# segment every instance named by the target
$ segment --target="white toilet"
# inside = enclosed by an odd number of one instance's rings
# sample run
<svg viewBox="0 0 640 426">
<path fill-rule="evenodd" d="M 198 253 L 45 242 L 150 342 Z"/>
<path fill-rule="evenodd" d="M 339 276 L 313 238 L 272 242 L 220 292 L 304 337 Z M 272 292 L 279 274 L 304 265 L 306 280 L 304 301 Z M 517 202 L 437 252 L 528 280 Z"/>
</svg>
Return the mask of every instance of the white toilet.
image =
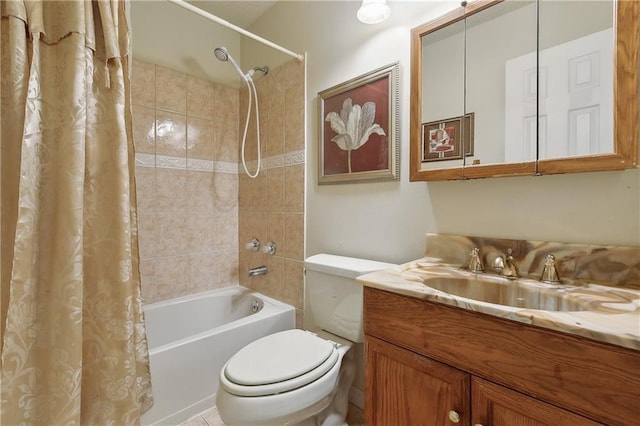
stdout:
<svg viewBox="0 0 640 426">
<path fill-rule="evenodd" d="M 230 358 L 221 371 L 216 403 L 221 419 L 228 425 L 279 425 L 300 424 L 333 426 L 346 425 L 345 418 L 348 406 L 348 394 L 355 375 L 355 361 L 350 349 L 354 343 L 363 342 L 362 287 L 354 281 L 357 276 L 392 266 L 386 263 L 325 254 L 319 254 L 305 259 L 307 304 L 305 308 L 318 329 L 312 332 L 295 329 L 272 334 L 250 343 Z"/>
</svg>

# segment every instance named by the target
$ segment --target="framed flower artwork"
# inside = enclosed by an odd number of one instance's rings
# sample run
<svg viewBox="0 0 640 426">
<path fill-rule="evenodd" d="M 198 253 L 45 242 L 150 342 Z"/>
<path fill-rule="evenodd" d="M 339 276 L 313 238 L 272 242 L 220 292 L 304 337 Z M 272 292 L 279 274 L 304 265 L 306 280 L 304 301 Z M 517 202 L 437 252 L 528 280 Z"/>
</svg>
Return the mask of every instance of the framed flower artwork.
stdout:
<svg viewBox="0 0 640 426">
<path fill-rule="evenodd" d="M 318 155 L 318 184 L 327 184 L 393 180 L 399 180 L 399 130 L 398 126 L 399 94 L 398 80 L 399 64 L 393 63 L 325 90 L 318 94 L 319 124 Z"/>
</svg>

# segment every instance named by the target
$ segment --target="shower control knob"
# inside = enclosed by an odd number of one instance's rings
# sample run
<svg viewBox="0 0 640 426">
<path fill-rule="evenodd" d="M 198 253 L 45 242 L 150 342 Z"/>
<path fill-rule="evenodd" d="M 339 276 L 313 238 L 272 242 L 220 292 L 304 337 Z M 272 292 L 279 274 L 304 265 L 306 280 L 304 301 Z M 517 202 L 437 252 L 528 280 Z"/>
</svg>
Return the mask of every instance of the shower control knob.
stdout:
<svg viewBox="0 0 640 426">
<path fill-rule="evenodd" d="M 255 238 L 249 242 L 245 244 L 245 247 L 247 250 L 258 251 L 258 250 L 260 246 L 260 241 Z"/>
<path fill-rule="evenodd" d="M 274 255 L 276 252 L 276 245 L 274 242 L 270 241 L 262 247 L 263 254 L 264 253 L 270 255 Z"/>
</svg>

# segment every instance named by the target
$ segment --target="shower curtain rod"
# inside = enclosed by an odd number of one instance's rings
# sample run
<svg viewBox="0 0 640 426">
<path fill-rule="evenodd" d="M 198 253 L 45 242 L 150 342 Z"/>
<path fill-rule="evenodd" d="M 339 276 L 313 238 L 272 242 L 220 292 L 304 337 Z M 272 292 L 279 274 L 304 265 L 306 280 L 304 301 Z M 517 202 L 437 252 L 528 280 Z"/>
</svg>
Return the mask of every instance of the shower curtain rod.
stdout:
<svg viewBox="0 0 640 426">
<path fill-rule="evenodd" d="M 167 1 L 212 21 L 238 32 L 243 35 L 253 39 L 284 53 L 294 57 L 299 61 L 303 61 L 304 56 L 287 49 L 261 37 L 216 16 L 192 5 L 183 0 L 167 0 Z"/>
</svg>

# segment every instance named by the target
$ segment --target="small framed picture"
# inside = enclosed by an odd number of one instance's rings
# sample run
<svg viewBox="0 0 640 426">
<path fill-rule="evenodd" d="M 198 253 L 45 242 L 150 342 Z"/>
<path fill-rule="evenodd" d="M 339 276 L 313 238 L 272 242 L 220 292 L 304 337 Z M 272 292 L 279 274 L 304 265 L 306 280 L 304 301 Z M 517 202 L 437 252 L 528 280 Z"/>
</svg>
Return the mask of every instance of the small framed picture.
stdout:
<svg viewBox="0 0 640 426">
<path fill-rule="evenodd" d="M 348 183 L 368 181 L 399 180 L 399 133 L 398 122 L 399 100 L 398 85 L 399 63 L 394 63 L 345 82 L 319 93 L 318 184 Z"/>
<path fill-rule="evenodd" d="M 474 130 L 474 113 L 468 113 L 466 115 L 428 123 L 423 123 L 422 130 L 423 149 L 422 162 L 426 162 L 459 159 L 462 159 L 462 147 L 463 141 L 465 146 L 465 156 L 472 156 L 474 151 L 474 144 L 473 140 Z"/>
</svg>

